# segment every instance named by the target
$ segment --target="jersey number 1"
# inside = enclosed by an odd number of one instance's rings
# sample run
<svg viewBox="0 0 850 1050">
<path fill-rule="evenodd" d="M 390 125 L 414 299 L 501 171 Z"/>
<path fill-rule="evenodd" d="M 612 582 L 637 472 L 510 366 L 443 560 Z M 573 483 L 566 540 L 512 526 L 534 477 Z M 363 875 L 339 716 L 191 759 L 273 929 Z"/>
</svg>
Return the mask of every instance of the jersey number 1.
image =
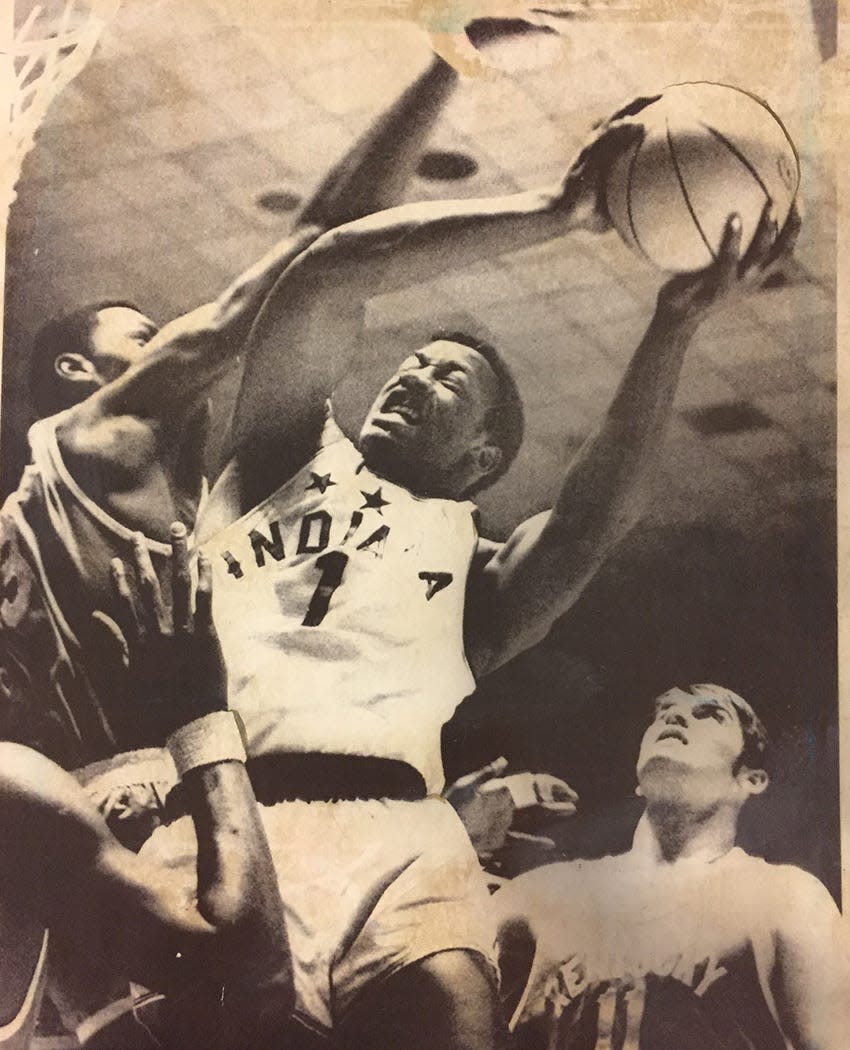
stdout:
<svg viewBox="0 0 850 1050">
<path fill-rule="evenodd" d="M 321 571 L 321 576 L 301 625 L 311 627 L 320 625 L 327 613 L 332 595 L 341 584 L 348 559 L 348 555 L 340 551 L 336 550 L 327 552 L 316 559 L 316 565 Z"/>
</svg>

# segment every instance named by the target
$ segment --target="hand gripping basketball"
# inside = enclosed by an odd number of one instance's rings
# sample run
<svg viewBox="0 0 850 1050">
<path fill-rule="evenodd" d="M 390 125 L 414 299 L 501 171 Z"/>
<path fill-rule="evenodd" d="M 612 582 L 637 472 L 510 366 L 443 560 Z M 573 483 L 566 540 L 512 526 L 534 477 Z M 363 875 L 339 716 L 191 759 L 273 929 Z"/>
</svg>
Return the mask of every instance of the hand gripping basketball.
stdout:
<svg viewBox="0 0 850 1050">
<path fill-rule="evenodd" d="M 613 225 L 608 209 L 606 198 L 607 175 L 616 159 L 639 145 L 644 133 L 643 125 L 628 118 L 628 113 L 624 119 L 612 119 L 596 125 L 593 135 L 582 149 L 554 194 L 554 208 L 568 216 L 571 227 L 598 233 L 606 232 Z"/>
<path fill-rule="evenodd" d="M 658 299 L 658 308 L 673 320 L 699 321 L 710 311 L 758 288 L 779 268 L 792 252 L 801 227 L 801 220 L 797 207 L 793 206 L 784 227 L 780 233 L 773 214 L 771 202 L 767 201 L 751 243 L 745 254 L 741 255 L 741 223 L 738 215 L 731 215 L 728 219 L 717 259 L 712 265 L 696 274 L 686 273 L 675 276 L 662 287 Z"/>
<path fill-rule="evenodd" d="M 753 241 L 766 200 L 771 202 L 777 223 L 784 226 L 800 187 L 800 166 L 796 148 L 779 115 L 763 100 L 744 89 L 721 83 L 693 82 L 668 86 L 657 98 L 640 100 L 616 113 L 615 119 L 639 119 L 646 129 L 642 141 L 618 155 L 606 173 L 606 204 L 611 220 L 625 242 L 645 261 L 663 270 L 680 273 L 701 271 L 717 258 L 728 216 L 735 212 L 741 221 L 741 247 L 745 252 Z"/>
<path fill-rule="evenodd" d="M 198 553 L 198 581 L 194 599 L 185 526 L 176 522 L 171 529 L 171 572 L 172 610 L 168 612 L 143 536 L 134 537 L 134 568 L 138 586 L 138 599 L 134 597 L 124 562 L 115 558 L 110 566 L 115 605 L 116 621 L 100 611 L 93 614 L 96 620 L 122 649 L 126 689 L 130 698 L 141 704 L 157 704 L 161 712 L 161 726 L 164 735 L 200 716 L 227 709 L 227 677 L 225 664 L 212 619 L 212 572 L 210 563 L 203 553 Z"/>
</svg>

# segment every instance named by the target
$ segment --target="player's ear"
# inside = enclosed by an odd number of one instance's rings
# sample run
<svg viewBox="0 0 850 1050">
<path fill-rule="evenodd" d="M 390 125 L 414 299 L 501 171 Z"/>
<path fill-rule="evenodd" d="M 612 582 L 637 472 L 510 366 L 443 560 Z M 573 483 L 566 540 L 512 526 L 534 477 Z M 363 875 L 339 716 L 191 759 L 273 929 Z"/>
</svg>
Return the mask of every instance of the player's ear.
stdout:
<svg viewBox="0 0 850 1050">
<path fill-rule="evenodd" d="M 745 767 L 739 772 L 739 780 L 748 795 L 756 796 L 762 794 L 768 786 L 769 782 L 769 777 L 766 771 L 761 769 L 749 769 Z"/>
<path fill-rule="evenodd" d="M 476 463 L 480 471 L 482 478 L 488 476 L 497 470 L 502 460 L 502 450 L 496 445 L 486 440 L 476 451 Z"/>
<path fill-rule="evenodd" d="M 72 352 L 64 352 L 56 356 L 54 363 L 54 369 L 61 378 L 73 381 L 84 381 L 89 382 L 95 379 L 97 375 L 96 367 L 92 361 L 83 354 Z"/>
</svg>

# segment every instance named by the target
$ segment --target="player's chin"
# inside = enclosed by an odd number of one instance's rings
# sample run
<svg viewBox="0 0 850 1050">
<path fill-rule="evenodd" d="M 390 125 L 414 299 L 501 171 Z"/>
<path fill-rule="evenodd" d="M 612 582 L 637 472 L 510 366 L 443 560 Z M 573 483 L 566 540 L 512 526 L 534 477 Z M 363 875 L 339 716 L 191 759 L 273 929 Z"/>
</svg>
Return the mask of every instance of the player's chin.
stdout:
<svg viewBox="0 0 850 1050">
<path fill-rule="evenodd" d="M 360 433 L 359 444 L 362 452 L 367 455 L 371 452 L 390 455 L 394 454 L 403 455 L 404 451 L 413 446 L 416 440 L 416 428 L 391 419 L 387 420 L 378 416 L 367 419 Z"/>
<path fill-rule="evenodd" d="M 359 445 L 364 461 L 369 468 L 386 475 L 405 474 L 410 463 L 415 463 L 415 435 L 403 428 L 385 428 L 368 420 L 360 434 Z"/>
<path fill-rule="evenodd" d="M 642 756 L 638 766 L 638 774 L 641 780 L 657 777 L 666 778 L 676 774 L 687 772 L 692 768 L 690 762 L 686 760 L 684 755 L 657 750 L 653 748 L 653 750 Z"/>
</svg>

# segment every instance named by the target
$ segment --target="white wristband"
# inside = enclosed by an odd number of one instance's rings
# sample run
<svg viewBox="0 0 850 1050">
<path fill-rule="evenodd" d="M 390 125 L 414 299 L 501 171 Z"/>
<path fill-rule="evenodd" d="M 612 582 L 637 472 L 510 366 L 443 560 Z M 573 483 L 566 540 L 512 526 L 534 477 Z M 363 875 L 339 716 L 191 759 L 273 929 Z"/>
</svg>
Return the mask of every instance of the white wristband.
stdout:
<svg viewBox="0 0 850 1050">
<path fill-rule="evenodd" d="M 196 719 L 172 733 L 166 743 L 180 777 L 190 770 L 202 766 L 230 760 L 245 762 L 247 756 L 243 735 L 236 713 L 230 710 L 213 712 Z"/>
</svg>

